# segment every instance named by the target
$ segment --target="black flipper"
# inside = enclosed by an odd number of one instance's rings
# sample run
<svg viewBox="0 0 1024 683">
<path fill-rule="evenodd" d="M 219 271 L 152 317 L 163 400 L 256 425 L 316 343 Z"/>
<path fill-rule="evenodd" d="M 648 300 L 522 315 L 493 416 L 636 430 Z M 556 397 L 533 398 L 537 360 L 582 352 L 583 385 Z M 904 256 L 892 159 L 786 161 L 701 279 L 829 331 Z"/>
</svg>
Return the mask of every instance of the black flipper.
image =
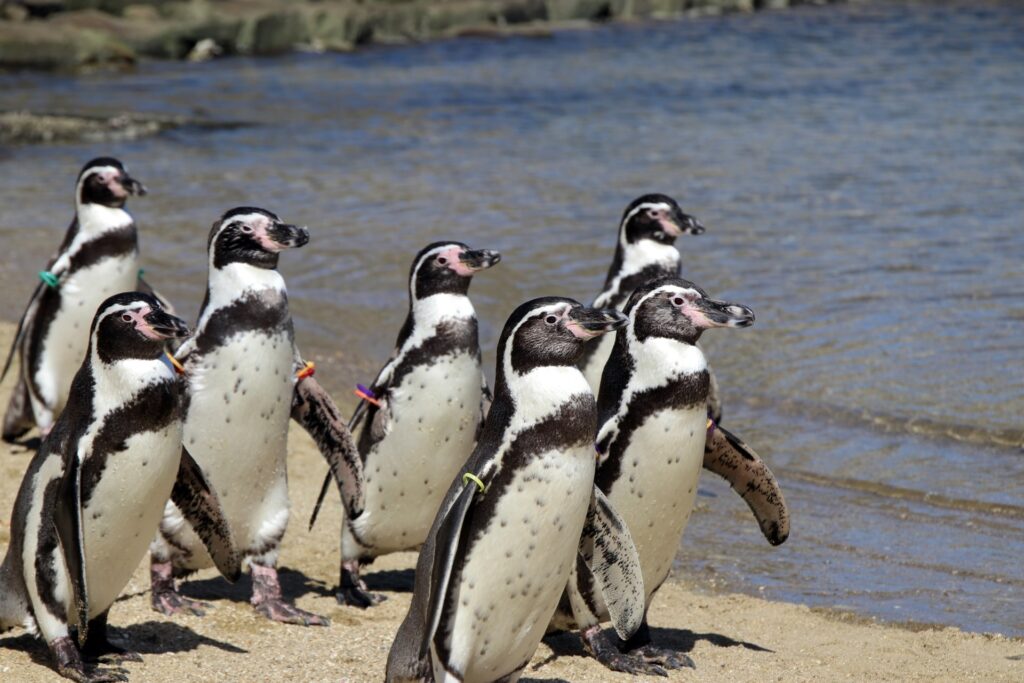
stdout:
<svg viewBox="0 0 1024 683">
<path fill-rule="evenodd" d="M 334 401 L 312 375 L 298 380 L 294 388 L 291 415 L 313 438 L 330 469 L 327 481 L 333 476 L 338 488 L 348 517 L 353 520 L 363 512 L 364 502 L 362 463 L 350 432 L 343 422 Z M 310 529 L 320 506 L 322 495 L 316 505 L 310 524 Z"/>
<path fill-rule="evenodd" d="M 476 482 L 468 481 L 438 526 L 433 545 L 433 560 L 427 604 L 427 612 L 426 627 L 420 647 L 421 657 L 429 657 L 430 646 L 435 637 L 442 614 L 452 572 L 459 549 L 462 544 L 465 522 L 476 494 L 480 492 L 480 488 Z"/>
<path fill-rule="evenodd" d="M 83 647 L 88 635 L 88 620 L 89 606 L 85 556 L 84 537 L 81 509 L 81 468 L 76 453 L 64 454 L 64 471 L 59 485 L 54 512 L 54 522 L 68 574 L 74 593 L 74 601 L 78 618 L 78 644 Z"/>
<path fill-rule="evenodd" d="M 579 552 L 584 565 L 592 577 L 595 586 L 603 596 L 613 627 L 621 639 L 628 640 L 641 627 L 645 613 L 645 592 L 639 556 L 629 531 L 625 524 L 601 490 L 595 486 L 580 542 Z"/>
<path fill-rule="evenodd" d="M 44 283 L 39 281 L 19 321 L 18 326 L 4 365 L 2 373 L 0 373 L 0 382 L 4 379 L 12 363 L 14 357 L 24 338 L 34 323 L 35 317 L 35 313 L 38 307 L 39 299 L 43 291 Z"/>
<path fill-rule="evenodd" d="M 19 373 L 10 397 L 7 409 L 3 419 L 2 438 L 9 443 L 14 443 L 35 425 L 35 420 L 31 405 L 28 387 L 23 375 Z"/>
<path fill-rule="evenodd" d="M 185 447 L 183 447 L 177 477 L 171 495 L 171 499 L 183 514 L 203 543 L 221 574 L 231 582 L 235 582 L 241 574 L 241 566 L 242 558 L 235 549 L 229 528 L 216 495 L 207 482 L 199 466 L 194 460 Z"/>
<path fill-rule="evenodd" d="M 155 297 L 160 304 L 162 309 L 168 313 L 175 314 L 175 309 L 169 300 L 157 291 L 142 278 L 141 271 L 137 278 L 136 289 L 141 292 L 149 294 Z"/>
<path fill-rule="evenodd" d="M 325 476 L 323 483 L 309 521 L 308 530 L 312 530 L 326 495 L 330 487 L 332 476 L 332 472 L 329 471 Z M 363 419 L 367 409 L 368 402 L 364 400 L 360 400 L 348 423 L 347 428 L 350 435 L 355 426 Z M 355 455 L 359 457 L 357 450 Z M 361 457 L 360 462 L 361 467 Z"/>
<path fill-rule="evenodd" d="M 741 496 L 751 509 L 766 539 L 773 545 L 779 545 L 788 538 L 790 527 L 789 512 L 781 489 L 774 475 L 763 460 L 741 440 L 720 426 L 716 426 L 706 444 L 704 456 L 703 467 L 726 479 L 735 492 Z"/>
</svg>

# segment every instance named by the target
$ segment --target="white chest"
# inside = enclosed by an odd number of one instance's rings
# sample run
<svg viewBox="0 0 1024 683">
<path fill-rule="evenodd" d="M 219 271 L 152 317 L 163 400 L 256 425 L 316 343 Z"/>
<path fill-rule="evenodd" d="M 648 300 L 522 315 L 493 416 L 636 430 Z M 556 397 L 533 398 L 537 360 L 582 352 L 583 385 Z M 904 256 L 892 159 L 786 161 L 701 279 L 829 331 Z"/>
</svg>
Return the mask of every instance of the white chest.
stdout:
<svg viewBox="0 0 1024 683">
<path fill-rule="evenodd" d="M 654 413 L 629 435 L 629 444 L 622 458 L 620 473 L 608 496 L 612 504 L 628 525 L 640 557 L 647 599 L 661 584 L 668 574 L 693 507 L 702 466 L 706 427 L 706 410 L 702 405 L 691 409 L 669 409 Z"/>
<path fill-rule="evenodd" d="M 465 673 L 465 681 L 492 681 L 511 672 L 529 660 L 543 636 L 565 586 L 576 552 L 592 491 L 594 468 L 593 450 L 589 445 L 563 451 L 554 450 L 541 454 L 516 473 L 506 490 L 490 492 L 501 497 L 486 530 L 469 550 L 463 570 L 454 586 L 458 608 L 451 623 L 451 666 Z"/>
<path fill-rule="evenodd" d="M 145 554 L 159 523 L 176 477 L 181 453 L 182 426 L 180 420 L 176 420 L 160 430 L 136 434 L 127 441 L 127 450 L 109 454 L 102 475 L 83 514 L 90 606 L 90 617 L 100 614 L 114 602 Z"/>
<path fill-rule="evenodd" d="M 399 386 L 390 392 L 391 425 L 387 434 L 367 455 L 365 469 L 365 509 L 361 516 L 351 522 L 360 540 L 370 547 L 369 552 L 378 553 L 418 546 L 425 540 L 432 518 L 453 478 L 472 451 L 481 417 L 481 370 L 475 354 L 461 352 L 439 358 L 429 365 L 418 366 L 403 378 Z"/>
</svg>

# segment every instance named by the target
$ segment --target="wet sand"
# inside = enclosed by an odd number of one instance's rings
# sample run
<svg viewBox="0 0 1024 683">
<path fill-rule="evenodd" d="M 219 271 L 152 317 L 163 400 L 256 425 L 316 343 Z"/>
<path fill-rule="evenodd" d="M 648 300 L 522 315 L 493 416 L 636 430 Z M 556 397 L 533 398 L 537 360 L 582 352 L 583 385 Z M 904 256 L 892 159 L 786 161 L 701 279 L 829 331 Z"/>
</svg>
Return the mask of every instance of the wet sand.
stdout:
<svg viewBox="0 0 1024 683">
<path fill-rule="evenodd" d="M 337 576 L 340 507 L 333 493 L 312 533 L 305 528 L 325 467 L 309 438 L 294 429 L 289 444 L 289 470 L 293 515 L 281 556 L 283 590 L 303 608 L 331 617 L 328 628 L 306 628 L 274 624 L 257 615 L 248 604 L 249 578 L 231 586 L 209 569 L 184 583 L 184 594 L 211 603 L 206 617 L 165 618 L 149 608 L 148 561 L 142 564 L 109 615 L 113 640 L 141 654 L 145 661 L 125 665 L 135 682 L 232 681 L 382 681 L 387 652 L 410 599 L 415 554 L 405 553 L 382 558 L 366 570 L 370 587 L 389 596 L 381 606 L 367 611 L 338 606 L 332 595 Z M 690 654 L 698 669 L 671 673 L 669 681 L 815 681 L 832 680 L 913 681 L 956 680 L 1015 681 L 1024 679 L 1024 640 L 965 632 L 952 628 L 914 628 L 879 624 L 842 614 L 814 611 L 802 605 L 771 602 L 747 596 L 707 594 L 704 586 L 677 581 L 665 584 L 652 605 L 650 621 L 656 642 Z M 525 673 L 523 681 L 629 681 L 631 677 L 610 672 L 584 656 L 576 637 L 565 633 L 543 642 Z M 26 682 L 63 680 L 52 671 L 45 646 L 19 629 L 0 637 L 0 680 Z M 10 510 L 30 454 L 22 448 L 0 447 L 0 547 L 7 548 Z M 0 346 L 6 351 L 13 328 L 1 325 Z M 11 384 L 10 377 L 0 388 L 5 403 Z"/>
</svg>

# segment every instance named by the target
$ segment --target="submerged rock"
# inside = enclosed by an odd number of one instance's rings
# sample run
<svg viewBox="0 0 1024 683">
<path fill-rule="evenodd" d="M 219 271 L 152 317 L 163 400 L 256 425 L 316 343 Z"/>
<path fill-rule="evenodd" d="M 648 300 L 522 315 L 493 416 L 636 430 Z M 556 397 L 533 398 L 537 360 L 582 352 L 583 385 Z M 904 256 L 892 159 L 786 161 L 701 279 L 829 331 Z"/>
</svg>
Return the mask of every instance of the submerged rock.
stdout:
<svg viewBox="0 0 1024 683">
<path fill-rule="evenodd" d="M 132 139 L 155 134 L 165 130 L 189 126 L 204 129 L 237 128 L 248 124 L 234 122 L 216 122 L 197 120 L 175 116 L 159 116 L 124 113 L 108 116 L 86 116 L 57 113 L 36 113 L 24 111 L 0 112 L 0 144 L 32 144 L 58 142 L 99 142 Z"/>
</svg>

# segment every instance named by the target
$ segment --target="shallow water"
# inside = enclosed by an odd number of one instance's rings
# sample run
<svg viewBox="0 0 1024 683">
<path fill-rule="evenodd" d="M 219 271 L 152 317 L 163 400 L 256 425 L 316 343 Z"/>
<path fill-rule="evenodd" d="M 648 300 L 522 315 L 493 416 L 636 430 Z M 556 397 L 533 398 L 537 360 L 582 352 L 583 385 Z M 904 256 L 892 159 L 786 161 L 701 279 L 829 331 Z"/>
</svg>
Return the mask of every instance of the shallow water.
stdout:
<svg viewBox="0 0 1024 683">
<path fill-rule="evenodd" d="M 282 258 L 304 354 L 320 362 L 325 383 L 340 392 L 371 377 L 388 352 L 406 311 L 405 276 L 412 253 L 433 239 L 448 238 L 502 251 L 506 259 L 472 285 L 488 365 L 503 318 L 525 298 L 554 293 L 592 299 L 610 259 L 618 216 L 629 199 L 648 190 L 672 193 L 709 228 L 705 235 L 680 239 L 685 274 L 716 296 L 752 306 L 758 315 L 753 329 L 709 332 L 705 345 L 722 383 L 728 425 L 771 462 L 793 509 L 793 536 L 780 548 L 768 548 L 739 498 L 708 476 L 678 559 L 681 576 L 709 585 L 880 616 L 1024 635 L 1024 424 L 1024 207 L 1024 7 L 997 3 L 836 7 L 560 33 L 550 39 L 464 40 L 351 54 L 142 66 L 135 74 L 81 77 L 0 76 L 0 108 L 131 110 L 189 114 L 255 125 L 223 131 L 181 130 L 129 143 L 0 149 L 0 230 L 8 256 L 0 262 L 0 316 L 15 321 L 36 277 L 69 221 L 74 174 L 86 159 L 109 152 L 124 159 L 153 194 L 130 205 L 141 227 L 148 278 L 193 316 L 204 287 L 206 232 L 221 210 L 240 204 L 262 205 L 312 229 L 312 244 Z"/>
</svg>

